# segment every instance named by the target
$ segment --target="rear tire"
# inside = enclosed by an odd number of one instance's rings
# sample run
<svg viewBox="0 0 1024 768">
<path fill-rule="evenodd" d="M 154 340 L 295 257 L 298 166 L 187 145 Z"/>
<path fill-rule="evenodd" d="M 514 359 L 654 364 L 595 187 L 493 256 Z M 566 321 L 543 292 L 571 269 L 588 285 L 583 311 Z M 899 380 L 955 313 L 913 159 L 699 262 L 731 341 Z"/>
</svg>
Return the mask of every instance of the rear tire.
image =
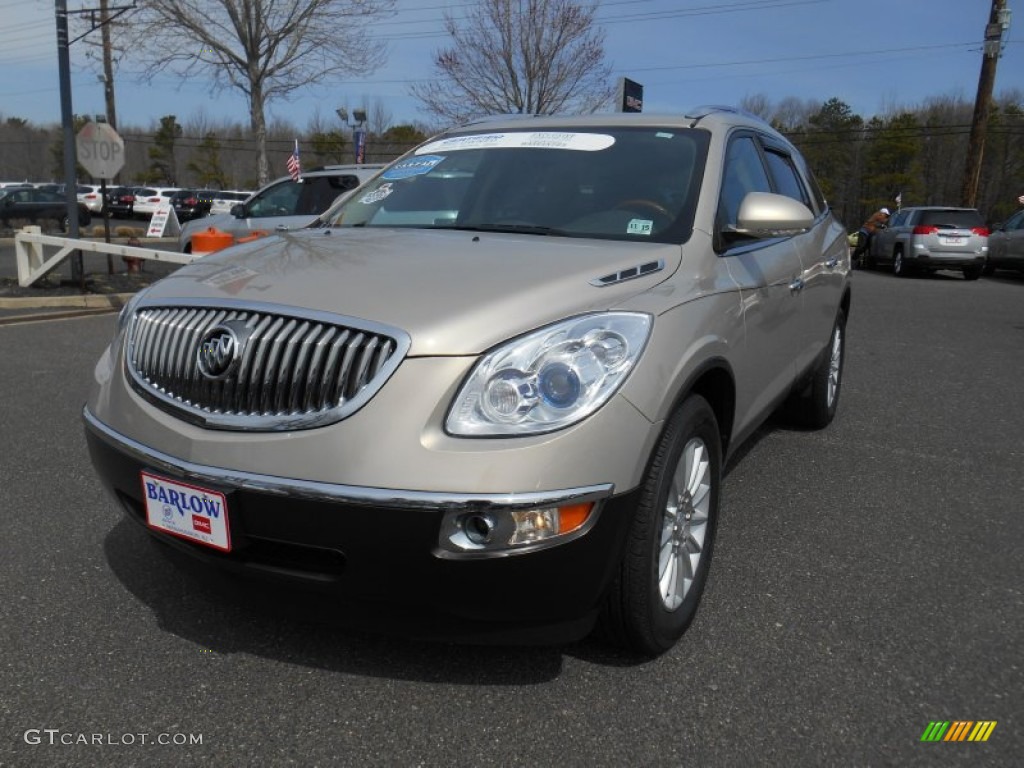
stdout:
<svg viewBox="0 0 1024 768">
<path fill-rule="evenodd" d="M 893 268 L 893 274 L 899 277 L 906 277 L 909 273 L 908 265 L 904 262 L 902 250 L 898 250 L 894 253 Z"/>
<path fill-rule="evenodd" d="M 797 426 L 812 429 L 823 429 L 831 423 L 837 410 L 843 377 L 845 357 L 845 313 L 840 309 L 836 319 L 828 345 L 821 353 L 804 386 L 792 394 L 787 403 L 786 414 L 791 422 Z"/>
<path fill-rule="evenodd" d="M 962 269 L 964 279 L 970 281 L 977 280 L 981 277 L 983 269 L 981 266 L 969 266 Z"/>
<path fill-rule="evenodd" d="M 601 623 L 612 642 L 645 656 L 655 656 L 671 648 L 691 623 L 698 607 L 710 565 L 718 512 L 721 471 L 721 438 L 715 414 L 704 398 L 691 394 L 669 420 L 648 467 L 620 566 L 606 599 Z"/>
</svg>

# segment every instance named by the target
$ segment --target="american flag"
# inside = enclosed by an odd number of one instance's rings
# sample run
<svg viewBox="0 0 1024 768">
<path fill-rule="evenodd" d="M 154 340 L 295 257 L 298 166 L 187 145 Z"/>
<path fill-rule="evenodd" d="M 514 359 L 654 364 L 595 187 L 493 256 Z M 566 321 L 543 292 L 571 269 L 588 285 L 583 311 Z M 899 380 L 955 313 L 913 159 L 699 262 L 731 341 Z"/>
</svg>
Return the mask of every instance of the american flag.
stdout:
<svg viewBox="0 0 1024 768">
<path fill-rule="evenodd" d="M 296 138 L 293 152 L 289 157 L 287 163 L 287 169 L 293 181 L 298 181 L 301 173 L 301 168 L 298 142 Z"/>
</svg>

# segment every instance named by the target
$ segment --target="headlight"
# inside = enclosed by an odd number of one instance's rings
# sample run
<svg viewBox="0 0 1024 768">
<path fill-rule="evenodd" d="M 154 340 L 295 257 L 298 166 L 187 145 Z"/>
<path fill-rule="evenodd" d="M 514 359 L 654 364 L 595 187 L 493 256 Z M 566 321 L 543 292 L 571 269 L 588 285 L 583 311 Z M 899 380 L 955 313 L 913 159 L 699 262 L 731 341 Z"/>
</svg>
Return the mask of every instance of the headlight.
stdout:
<svg viewBox="0 0 1024 768">
<path fill-rule="evenodd" d="M 621 385 L 638 360 L 650 333 L 652 318 L 647 314 L 624 312 L 608 312 L 569 319 L 506 343 L 487 354 L 478 362 L 455 398 L 446 421 L 446 429 L 450 434 L 464 436 L 501 436 L 535 434 L 556 430 L 580 421 L 601 407 Z"/>
</svg>

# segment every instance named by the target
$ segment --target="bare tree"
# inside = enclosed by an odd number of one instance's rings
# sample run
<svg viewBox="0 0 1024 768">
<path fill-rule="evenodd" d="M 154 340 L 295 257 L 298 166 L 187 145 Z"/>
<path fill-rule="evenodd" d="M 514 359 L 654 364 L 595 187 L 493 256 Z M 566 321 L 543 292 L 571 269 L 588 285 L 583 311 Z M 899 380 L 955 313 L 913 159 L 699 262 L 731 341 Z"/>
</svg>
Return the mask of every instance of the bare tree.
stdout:
<svg viewBox="0 0 1024 768">
<path fill-rule="evenodd" d="M 444 23 L 453 45 L 437 52 L 434 63 L 438 79 L 412 86 L 411 92 L 427 111 L 453 123 L 483 114 L 506 113 L 550 114 L 557 112 L 593 112 L 609 103 L 613 94 L 610 69 L 604 62 L 604 32 L 595 26 L 596 3 L 567 0 L 483 0 L 469 7 L 463 23 L 447 12 Z"/>
<path fill-rule="evenodd" d="M 130 50 L 156 64 L 148 73 L 169 70 L 185 78 L 202 73 L 212 78 L 217 88 L 234 88 L 245 94 L 249 104 L 249 122 L 256 139 L 258 182 L 263 185 L 269 178 L 265 105 L 273 99 L 286 98 L 296 90 L 340 74 L 365 74 L 382 62 L 385 46 L 366 32 L 367 25 L 390 11 L 394 0 L 142 0 L 139 11 L 132 17 L 137 42 Z"/>
</svg>

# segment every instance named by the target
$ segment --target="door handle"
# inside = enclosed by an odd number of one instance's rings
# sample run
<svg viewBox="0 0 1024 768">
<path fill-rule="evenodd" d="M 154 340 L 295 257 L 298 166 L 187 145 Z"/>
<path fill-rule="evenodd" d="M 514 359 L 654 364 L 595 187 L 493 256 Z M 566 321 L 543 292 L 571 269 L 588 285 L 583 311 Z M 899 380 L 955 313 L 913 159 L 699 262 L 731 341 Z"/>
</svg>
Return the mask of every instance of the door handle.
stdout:
<svg viewBox="0 0 1024 768">
<path fill-rule="evenodd" d="M 798 277 L 793 280 L 789 285 L 790 293 L 799 293 L 803 288 L 805 284 L 803 280 Z"/>
<path fill-rule="evenodd" d="M 840 261 L 838 257 L 833 257 L 825 261 L 825 266 L 830 269 L 832 269 L 839 265 L 839 261 Z"/>
</svg>

